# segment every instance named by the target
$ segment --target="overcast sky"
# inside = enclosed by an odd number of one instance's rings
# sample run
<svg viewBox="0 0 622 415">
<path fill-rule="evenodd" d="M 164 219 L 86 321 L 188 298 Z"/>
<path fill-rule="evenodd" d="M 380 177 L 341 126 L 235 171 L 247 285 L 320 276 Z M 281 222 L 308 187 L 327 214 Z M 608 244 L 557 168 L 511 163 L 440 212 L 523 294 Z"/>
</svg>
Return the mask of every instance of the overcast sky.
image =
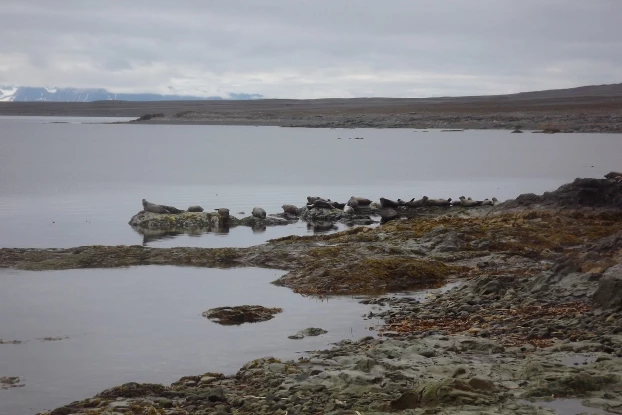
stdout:
<svg viewBox="0 0 622 415">
<path fill-rule="evenodd" d="M 259 93 L 267 97 L 288 98 L 383 96 L 410 97 L 504 93 L 622 82 L 622 0 L 219 0 L 38 0 L 1 0 L 0 13 L 0 85 L 100 87 L 116 92 L 186 93 L 200 95 L 223 95 L 229 92 Z"/>
</svg>

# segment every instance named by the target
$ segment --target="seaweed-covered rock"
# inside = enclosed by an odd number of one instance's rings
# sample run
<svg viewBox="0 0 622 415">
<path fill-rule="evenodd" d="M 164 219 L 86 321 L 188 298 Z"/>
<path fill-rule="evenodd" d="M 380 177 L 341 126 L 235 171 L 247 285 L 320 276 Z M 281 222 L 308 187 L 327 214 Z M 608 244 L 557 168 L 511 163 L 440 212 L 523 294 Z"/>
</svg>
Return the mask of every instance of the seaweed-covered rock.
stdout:
<svg viewBox="0 0 622 415">
<path fill-rule="evenodd" d="M 341 218 L 344 213 L 338 209 L 331 209 L 315 208 L 313 209 L 303 208 L 300 214 L 300 218 L 306 221 L 313 222 L 333 222 L 337 221 Z"/>
<path fill-rule="evenodd" d="M 271 216 L 267 216 L 264 218 L 258 218 L 253 216 L 249 216 L 241 219 L 235 219 L 231 222 L 236 225 L 243 226 L 259 227 L 264 226 L 281 226 L 286 225 L 289 223 L 287 219 Z"/>
<path fill-rule="evenodd" d="M 130 382 L 123 385 L 104 390 L 95 397 L 104 398 L 117 398 L 121 397 L 126 398 L 153 396 L 161 395 L 167 388 L 160 384 L 140 383 Z"/>
<path fill-rule="evenodd" d="M 271 320 L 277 314 L 281 313 L 283 310 L 280 308 L 268 308 L 257 305 L 243 305 L 245 306 L 225 307 L 220 307 L 208 310 L 202 313 L 203 317 L 207 318 L 216 323 L 223 325 L 238 325 L 246 323 L 253 323 Z"/>
<path fill-rule="evenodd" d="M 150 212 L 142 211 L 132 217 L 128 224 L 134 227 L 153 229 L 190 228 L 201 228 L 205 229 L 218 228 L 223 226 L 224 219 L 218 213 L 212 212 L 186 212 L 178 214 L 161 214 Z"/>
</svg>

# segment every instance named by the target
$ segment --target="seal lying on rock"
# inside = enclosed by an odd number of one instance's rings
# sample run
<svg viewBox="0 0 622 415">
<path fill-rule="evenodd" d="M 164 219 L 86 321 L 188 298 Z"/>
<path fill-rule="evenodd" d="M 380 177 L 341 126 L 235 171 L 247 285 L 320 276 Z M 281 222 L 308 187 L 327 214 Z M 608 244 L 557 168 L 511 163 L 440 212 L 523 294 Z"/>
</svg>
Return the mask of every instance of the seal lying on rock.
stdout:
<svg viewBox="0 0 622 415">
<path fill-rule="evenodd" d="M 316 201 L 320 200 L 322 201 L 326 201 L 326 199 L 319 197 L 314 197 L 308 196 L 307 198 L 308 204 L 312 204 Z"/>
<path fill-rule="evenodd" d="M 354 208 L 352 206 L 348 205 L 346 205 L 343 209 L 343 211 L 344 213 L 349 215 L 354 214 Z"/>
<path fill-rule="evenodd" d="M 264 209 L 258 207 L 254 207 L 252 211 L 252 216 L 261 219 L 265 219 L 266 217 L 266 213 Z"/>
<path fill-rule="evenodd" d="M 333 201 L 332 202 L 329 198 L 328 200 L 329 204 L 330 202 L 334 208 L 343 210 L 346 205 L 346 203 L 340 203 Z"/>
<path fill-rule="evenodd" d="M 460 199 L 460 205 L 464 207 L 470 207 L 479 206 L 483 204 L 483 202 L 481 201 L 475 201 L 469 198 L 470 199 L 468 199 L 463 196 L 462 196 L 458 199 Z"/>
<path fill-rule="evenodd" d="M 612 170 L 612 172 L 605 174 L 604 177 L 608 179 L 616 179 L 620 177 L 622 177 L 622 173 L 618 172 L 613 172 Z"/>
<path fill-rule="evenodd" d="M 357 199 L 353 197 L 351 197 L 347 203 L 347 205 L 353 208 L 357 208 L 359 205 L 359 203 Z"/>
<path fill-rule="evenodd" d="M 404 206 L 412 208 L 418 207 L 425 206 L 429 198 L 427 196 L 423 196 L 420 200 L 415 200 L 414 198 L 407 202 L 405 202 L 400 199 L 398 199 L 398 203 L 402 206 Z"/>
<path fill-rule="evenodd" d="M 380 204 L 382 208 L 395 208 L 399 207 L 400 204 L 398 202 L 388 199 L 381 197 L 380 200 Z"/>
<path fill-rule="evenodd" d="M 146 201 L 146 199 L 142 199 L 143 209 L 147 212 L 157 213 L 164 214 L 175 214 L 182 213 L 183 211 L 171 206 L 161 205 L 156 204 Z"/>
<path fill-rule="evenodd" d="M 367 206 L 371 204 L 372 202 L 371 200 L 366 198 L 360 197 L 356 197 L 352 196 L 350 199 L 350 200 L 355 199 L 358 203 L 358 205 L 365 206 Z"/>
<path fill-rule="evenodd" d="M 188 207 L 187 211 L 190 212 L 194 212 L 199 213 L 204 211 L 204 210 L 201 206 L 195 205 L 193 206 Z"/>
<path fill-rule="evenodd" d="M 428 199 L 426 202 L 426 206 L 450 206 L 453 199 L 449 198 L 447 199 Z"/>
<path fill-rule="evenodd" d="M 298 215 L 298 209 L 295 205 L 285 204 L 283 206 L 282 204 L 282 208 L 284 212 L 284 213 L 292 215 Z"/>
</svg>

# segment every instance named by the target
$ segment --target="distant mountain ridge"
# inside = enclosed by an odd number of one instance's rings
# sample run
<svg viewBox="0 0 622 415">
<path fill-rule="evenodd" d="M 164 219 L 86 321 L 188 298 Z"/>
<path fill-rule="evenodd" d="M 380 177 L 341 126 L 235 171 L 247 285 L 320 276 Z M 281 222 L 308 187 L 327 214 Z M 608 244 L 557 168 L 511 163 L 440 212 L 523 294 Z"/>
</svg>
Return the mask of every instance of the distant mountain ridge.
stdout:
<svg viewBox="0 0 622 415">
<path fill-rule="evenodd" d="M 0 85 L 0 101 L 9 102 L 80 102 L 107 101 L 113 100 L 120 101 L 181 101 L 204 100 L 221 100 L 225 99 L 240 100 L 245 100 L 260 99 L 264 97 L 260 94 L 230 93 L 225 97 L 217 96 L 202 97 L 187 95 L 166 95 L 150 93 L 114 93 L 102 88 L 91 89 L 79 88 L 54 88 L 19 86 L 4 86 Z"/>
</svg>

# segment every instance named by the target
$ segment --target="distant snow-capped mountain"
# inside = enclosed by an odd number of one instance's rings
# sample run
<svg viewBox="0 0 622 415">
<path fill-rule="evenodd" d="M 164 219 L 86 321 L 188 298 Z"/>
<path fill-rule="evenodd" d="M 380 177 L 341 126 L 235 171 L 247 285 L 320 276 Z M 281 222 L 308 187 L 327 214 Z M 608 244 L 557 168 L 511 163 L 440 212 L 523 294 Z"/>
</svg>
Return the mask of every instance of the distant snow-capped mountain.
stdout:
<svg viewBox="0 0 622 415">
<path fill-rule="evenodd" d="M 260 94 L 230 93 L 227 97 L 216 96 L 202 97 L 186 95 L 166 95 L 147 93 L 113 93 L 103 89 L 63 88 L 30 87 L 24 86 L 6 86 L 0 85 L 0 101 L 8 102 L 15 101 L 36 101 L 59 102 L 88 102 L 104 100 L 147 101 L 195 100 L 220 100 L 224 99 L 243 100 L 260 99 L 264 97 Z"/>
</svg>

